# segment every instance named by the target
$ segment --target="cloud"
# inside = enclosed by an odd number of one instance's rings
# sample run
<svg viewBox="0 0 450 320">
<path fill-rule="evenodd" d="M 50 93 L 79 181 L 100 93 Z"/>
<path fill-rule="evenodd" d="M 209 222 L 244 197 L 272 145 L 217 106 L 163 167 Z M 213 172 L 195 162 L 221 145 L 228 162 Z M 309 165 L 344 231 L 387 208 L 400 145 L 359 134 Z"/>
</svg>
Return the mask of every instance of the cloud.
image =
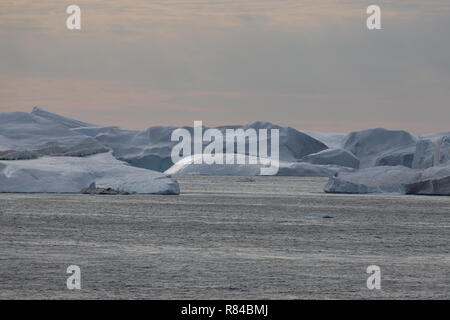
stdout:
<svg viewBox="0 0 450 320">
<path fill-rule="evenodd" d="M 450 4 L 448 0 L 418 1 L 377 1 L 382 8 L 383 30 L 371 33 L 365 28 L 366 8 L 372 1 L 340 0 L 244 0 L 240 1 L 182 0 L 147 1 L 141 0 L 105 1 L 77 0 L 82 9 L 82 32 L 72 32 L 65 29 L 66 8 L 72 1 L 41 1 L 5 0 L 0 2 L 0 111 L 27 110 L 37 104 L 75 117 L 107 124 L 120 124 L 132 128 L 142 128 L 152 124 L 191 124 L 193 120 L 202 119 L 212 124 L 249 122 L 259 119 L 316 129 L 332 130 L 332 125 L 350 130 L 372 123 L 378 126 L 402 126 L 421 131 L 439 131 L 448 127 L 450 91 L 450 43 L 446 41 L 450 27 Z"/>
<path fill-rule="evenodd" d="M 100 33 L 108 33 L 118 29 L 143 35 L 154 32 L 161 27 L 166 32 L 184 25 L 197 30 L 205 27 L 212 28 L 238 28 L 243 24 L 261 24 L 272 27 L 300 27 L 304 28 L 319 27 L 324 24 L 333 23 L 344 23 L 348 18 L 364 19 L 365 8 L 373 2 L 366 0 L 217 0 L 124 0 L 120 1 L 98 0 L 78 0 L 77 3 L 82 9 L 83 22 L 84 28 L 93 34 Z M 65 8 L 74 1 L 48 0 L 30 2 L 26 0 L 3 0 L 0 4 L 0 30 L 7 31 L 13 28 L 27 28 L 31 26 L 38 31 L 44 29 L 48 32 L 65 33 L 64 21 L 66 17 Z M 446 0 L 434 0 L 425 2 L 417 0 L 402 1 L 380 0 L 376 3 L 381 6 L 386 17 L 409 18 L 431 14 L 450 12 L 450 3 Z"/>
</svg>

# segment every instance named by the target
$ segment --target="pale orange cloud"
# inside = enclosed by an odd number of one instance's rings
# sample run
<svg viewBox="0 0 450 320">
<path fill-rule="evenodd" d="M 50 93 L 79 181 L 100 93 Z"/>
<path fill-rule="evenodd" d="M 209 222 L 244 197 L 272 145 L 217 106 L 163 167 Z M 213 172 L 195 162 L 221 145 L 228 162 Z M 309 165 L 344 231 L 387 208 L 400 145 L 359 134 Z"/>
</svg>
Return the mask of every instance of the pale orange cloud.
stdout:
<svg viewBox="0 0 450 320">
<path fill-rule="evenodd" d="M 365 33 L 365 8 L 373 1 L 365 0 L 101 0 L 1 0 L 0 8 L 0 111 L 28 111 L 35 105 L 87 121 L 139 129 L 154 125 L 189 125 L 194 120 L 204 120 L 209 125 L 251 122 L 255 120 L 266 120 L 310 130 L 346 131 L 376 126 L 409 129 L 414 132 L 446 131 L 449 99 L 448 45 L 443 40 L 449 26 L 444 22 L 450 11 L 450 2 L 446 0 L 376 1 L 382 8 L 384 30 L 379 33 Z M 65 27 L 66 7 L 74 2 L 82 7 L 82 31 L 69 32 Z M 424 106 L 430 106 L 433 112 L 424 111 Z"/>
</svg>

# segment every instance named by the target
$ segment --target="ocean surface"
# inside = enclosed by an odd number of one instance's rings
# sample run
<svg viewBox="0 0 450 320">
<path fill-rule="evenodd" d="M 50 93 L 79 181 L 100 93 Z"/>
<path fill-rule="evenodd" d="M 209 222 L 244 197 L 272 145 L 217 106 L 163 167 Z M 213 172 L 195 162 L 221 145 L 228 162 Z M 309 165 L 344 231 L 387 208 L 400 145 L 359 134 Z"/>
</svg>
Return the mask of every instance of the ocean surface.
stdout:
<svg viewBox="0 0 450 320">
<path fill-rule="evenodd" d="M 56 299 L 95 299 L 99 298 L 152 299 L 363 299 L 450 299 L 450 197 L 435 197 L 392 195 L 343 195 L 322 193 L 325 178 L 277 177 L 219 177 L 193 176 L 178 178 L 182 194 L 178 196 L 139 195 L 109 196 L 41 194 L 0 194 L 0 299 Z M 68 290 L 66 285 L 68 265 L 78 265 L 81 269 L 81 290 Z M 369 290 L 365 284 L 369 275 L 365 271 L 370 264 L 381 268 L 381 290 Z M 322 218 L 321 213 L 333 218 Z"/>
</svg>

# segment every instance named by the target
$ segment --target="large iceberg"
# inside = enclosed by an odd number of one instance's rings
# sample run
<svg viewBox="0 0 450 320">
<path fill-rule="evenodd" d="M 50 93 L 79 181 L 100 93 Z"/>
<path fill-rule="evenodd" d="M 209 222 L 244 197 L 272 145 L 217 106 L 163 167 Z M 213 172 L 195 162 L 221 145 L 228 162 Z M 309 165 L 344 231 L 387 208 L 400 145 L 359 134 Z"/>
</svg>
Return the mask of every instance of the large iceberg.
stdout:
<svg viewBox="0 0 450 320">
<path fill-rule="evenodd" d="M 179 194 L 179 187 L 177 182 L 162 173 L 134 167 L 114 158 L 110 152 L 86 157 L 43 157 L 31 160 L 0 161 L 0 192 L 43 193 L 77 193 L 94 183 L 99 188 L 110 188 L 130 193 L 151 194 Z"/>
<path fill-rule="evenodd" d="M 324 188 L 325 192 L 340 193 L 379 193 L 383 192 L 407 194 L 448 195 L 450 170 L 450 137 L 445 134 L 429 135 L 419 138 L 413 146 L 412 143 L 415 138 L 403 132 L 388 132 L 378 129 L 364 132 L 358 140 L 356 134 L 345 145 L 365 159 L 366 166 L 371 164 L 375 158 L 375 166 L 361 169 L 354 172 L 340 173 L 330 179 Z M 381 136 L 392 136 L 394 140 L 386 143 L 387 152 L 379 148 L 379 144 L 372 149 L 366 149 L 366 145 L 362 146 L 362 141 L 370 142 L 378 139 L 373 138 L 374 134 Z"/>
<path fill-rule="evenodd" d="M 144 131 L 131 131 L 116 129 L 111 129 L 101 132 L 95 137 L 97 141 L 106 146 L 111 148 L 114 152 L 114 156 L 135 166 L 160 171 L 164 171 L 174 165 L 171 158 L 171 153 L 172 149 L 179 141 L 171 141 L 171 134 L 178 127 L 152 127 Z M 254 123 L 242 126 L 225 126 L 215 127 L 225 136 L 226 129 L 241 129 L 245 130 L 250 129 L 279 129 L 280 137 L 280 161 L 295 161 L 307 155 L 327 149 L 325 144 L 313 138 L 308 135 L 289 127 L 280 127 L 267 122 L 254 122 Z M 182 127 L 192 133 L 193 135 L 193 127 Z M 247 146 L 252 141 L 247 140 L 246 142 Z M 84 129 L 77 129 L 78 132 Z M 268 143 L 270 146 L 270 136 Z M 205 141 L 204 146 L 208 145 Z"/>
<path fill-rule="evenodd" d="M 77 133 L 86 135 L 93 138 L 102 145 L 113 150 L 114 157 L 127 162 L 134 166 L 145 168 L 158 171 L 164 171 L 174 165 L 171 158 L 171 154 L 172 148 L 179 142 L 171 140 L 172 132 L 179 127 L 167 126 L 161 126 L 151 127 L 143 131 L 124 130 L 117 127 L 88 126 L 90 127 L 83 127 L 73 128 L 72 131 Z M 280 137 L 280 161 L 295 161 L 307 155 L 327 149 L 326 145 L 320 141 L 306 134 L 289 127 L 282 127 L 266 122 L 255 122 L 251 124 L 240 126 L 222 126 L 216 127 L 224 136 L 227 129 L 241 129 L 245 130 L 250 129 L 279 129 Z M 193 127 L 181 127 L 187 130 L 193 135 Z M 248 139 L 247 144 L 252 143 Z M 270 136 L 268 143 L 270 146 Z M 205 141 L 204 146 L 208 145 Z"/>
</svg>

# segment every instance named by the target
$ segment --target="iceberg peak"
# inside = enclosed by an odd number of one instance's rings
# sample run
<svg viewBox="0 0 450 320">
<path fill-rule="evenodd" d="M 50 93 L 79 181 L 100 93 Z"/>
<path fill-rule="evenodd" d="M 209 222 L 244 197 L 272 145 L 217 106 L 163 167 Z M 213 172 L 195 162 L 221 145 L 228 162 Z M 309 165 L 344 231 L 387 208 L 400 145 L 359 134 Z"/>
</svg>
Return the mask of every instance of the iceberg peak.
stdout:
<svg viewBox="0 0 450 320">
<path fill-rule="evenodd" d="M 52 121 L 70 129 L 75 128 L 96 126 L 96 125 L 73 119 L 56 114 L 37 106 L 35 106 L 32 110 L 31 115 L 40 117 L 41 118 Z"/>
</svg>

